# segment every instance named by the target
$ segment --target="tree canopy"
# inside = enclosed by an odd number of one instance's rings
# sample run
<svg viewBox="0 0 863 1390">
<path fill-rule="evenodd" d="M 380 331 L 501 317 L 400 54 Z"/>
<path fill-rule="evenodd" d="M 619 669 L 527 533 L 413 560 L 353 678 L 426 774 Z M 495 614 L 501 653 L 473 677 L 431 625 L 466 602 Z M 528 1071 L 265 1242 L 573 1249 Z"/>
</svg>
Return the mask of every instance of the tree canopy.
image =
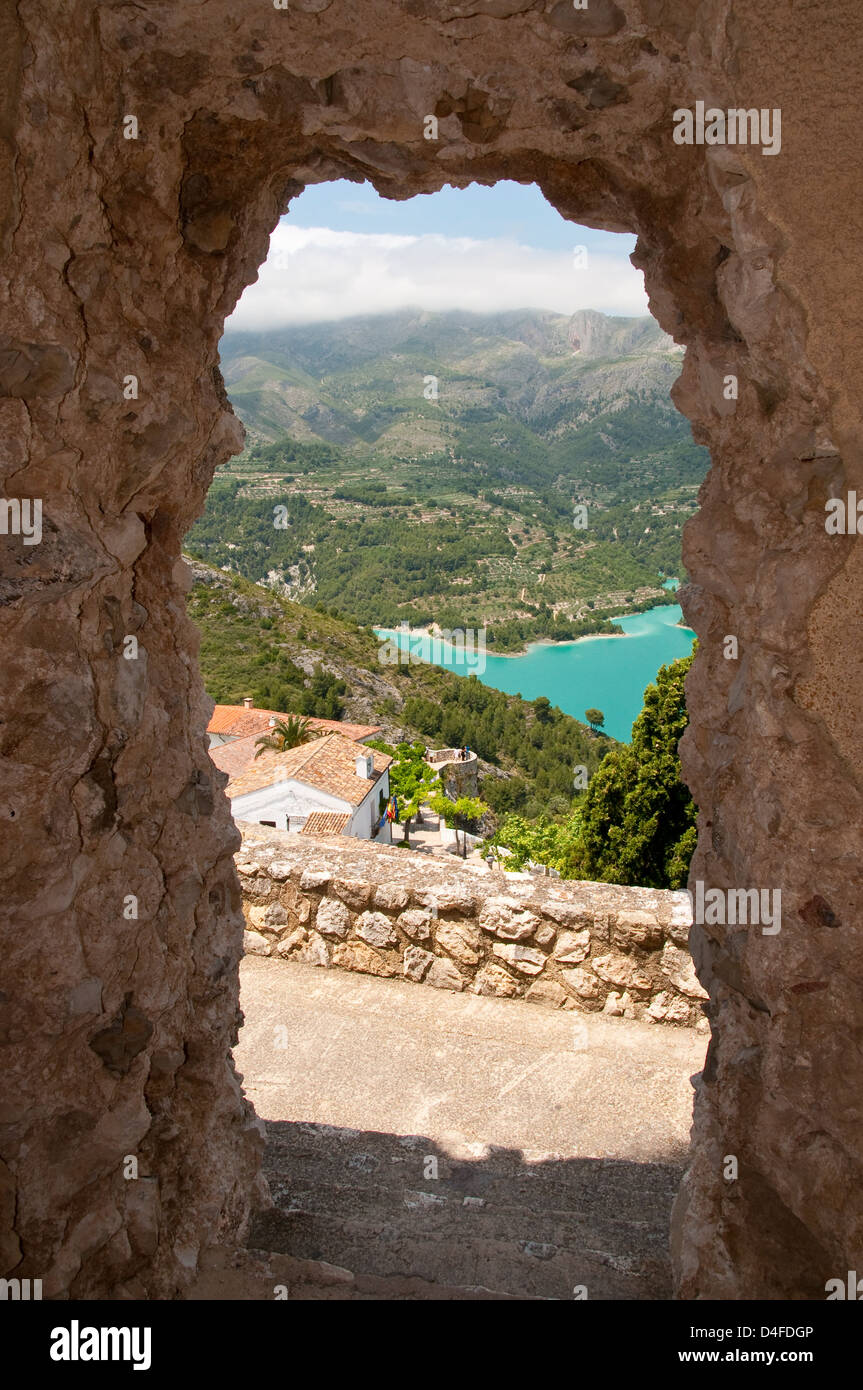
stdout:
<svg viewBox="0 0 863 1390">
<path fill-rule="evenodd" d="M 567 876 L 631 885 L 671 888 L 685 887 L 689 863 L 696 841 L 696 808 L 681 778 L 678 745 L 687 724 L 684 683 L 693 656 L 660 667 L 656 682 L 646 688 L 643 708 L 634 724 L 631 744 L 618 744 L 607 754 L 589 782 L 581 808 L 581 828 L 577 849 L 568 866 Z"/>
<path fill-rule="evenodd" d="M 397 798 L 399 821 L 404 827 L 404 839 L 408 840 L 411 821 L 418 816 L 423 803 L 429 801 L 440 791 L 440 781 L 437 772 L 424 761 L 425 745 L 419 741 L 399 743 L 395 748 L 381 740 L 368 740 L 368 745 L 392 756 L 394 760 L 389 769 L 389 784 L 391 794 Z"/>
<path fill-rule="evenodd" d="M 643 709 L 634 723 L 631 744 L 614 744 L 589 779 L 587 789 L 565 817 L 542 815 L 533 821 L 512 812 L 503 816 L 494 836 L 487 842 L 492 851 L 505 847 L 512 853 L 505 859 L 506 867 L 521 869 L 530 861 L 555 867 L 565 879 L 583 879 L 664 888 L 684 887 L 696 841 L 696 808 L 681 778 L 678 745 L 687 723 L 683 684 L 692 656 L 661 667 L 656 682 L 646 688 Z M 601 716 L 601 711 L 589 709 L 586 717 Z"/>
</svg>

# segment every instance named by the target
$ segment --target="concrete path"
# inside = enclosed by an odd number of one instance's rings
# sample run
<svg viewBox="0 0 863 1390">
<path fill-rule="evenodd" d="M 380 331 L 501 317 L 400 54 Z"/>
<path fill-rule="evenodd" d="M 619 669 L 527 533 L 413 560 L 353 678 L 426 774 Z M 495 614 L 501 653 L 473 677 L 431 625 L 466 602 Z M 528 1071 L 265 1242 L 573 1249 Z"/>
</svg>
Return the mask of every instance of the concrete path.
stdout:
<svg viewBox="0 0 863 1390">
<path fill-rule="evenodd" d="M 586 1286 L 589 1298 L 662 1298 L 670 1295 L 667 1249 L 668 1215 L 686 1154 L 692 1099 L 690 1076 L 702 1066 L 706 1039 L 691 1032 L 588 1014 L 551 1011 L 528 1003 L 452 994 L 409 983 L 249 956 L 240 971 L 245 1022 L 236 1055 L 246 1090 L 268 1129 L 267 1173 L 277 1208 L 257 1219 L 249 1244 L 302 1259 L 327 1261 L 365 1276 L 417 1278 L 445 1286 L 491 1290 L 521 1297 L 572 1298 L 574 1286 Z"/>
<path fill-rule="evenodd" d="M 412 821 L 409 838 L 412 849 L 419 852 L 434 853 L 443 852 L 440 830 L 440 817 L 428 808 L 423 807 L 422 822 Z M 403 827 L 394 827 L 394 838 L 400 838 L 403 833 Z"/>
<path fill-rule="evenodd" d="M 449 859 L 463 858 L 475 862 L 482 862 L 483 857 L 476 848 L 463 857 L 450 838 L 445 844 L 441 829 L 440 817 L 427 806 L 423 806 L 423 822 L 412 821 L 409 839 L 411 849 L 416 852 L 433 854 L 437 856 L 444 856 Z M 401 837 L 402 827 L 395 827 L 394 840 Z"/>
</svg>

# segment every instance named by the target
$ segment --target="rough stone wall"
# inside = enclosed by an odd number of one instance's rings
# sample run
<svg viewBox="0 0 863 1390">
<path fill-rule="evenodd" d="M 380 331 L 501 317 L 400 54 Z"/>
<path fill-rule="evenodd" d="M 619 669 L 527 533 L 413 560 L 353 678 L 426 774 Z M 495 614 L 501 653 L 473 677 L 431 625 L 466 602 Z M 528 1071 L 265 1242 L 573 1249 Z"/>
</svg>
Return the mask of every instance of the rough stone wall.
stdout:
<svg viewBox="0 0 863 1390">
<path fill-rule="evenodd" d="M 708 1027 L 699 1002 L 707 997 L 697 980 L 687 946 L 692 911 L 687 893 L 581 882 L 568 883 L 491 870 L 484 865 L 452 865 L 446 860 L 358 843 L 346 845 L 336 838 L 319 840 L 242 825 L 243 843 L 237 858 L 247 927 L 244 940 L 246 952 L 384 976 L 397 976 L 443 989 L 527 1000 L 551 1007 L 599 1011 L 652 1022 Z"/>
<path fill-rule="evenodd" d="M 462 797 L 476 797 L 478 793 L 478 760 L 473 753 L 466 761 L 448 761 L 436 765 L 445 793 L 454 801 Z"/>
<path fill-rule="evenodd" d="M 184 615 L 180 544 L 218 464 L 240 445 L 216 365 L 223 320 L 265 256 L 269 230 L 305 181 L 363 177 L 394 198 L 474 179 L 536 181 L 565 217 L 638 234 L 637 255 L 657 318 L 688 349 L 676 398 L 714 459 L 684 550 L 693 583 L 681 600 L 702 645 L 689 682 L 685 771 L 702 813 L 693 875 L 716 887 L 781 887 L 784 925 L 775 938 L 731 928 L 693 929 L 693 953 L 711 1000 L 713 1039 L 696 1106 L 693 1164 L 678 1211 L 677 1280 L 685 1297 L 823 1295 L 824 1278 L 863 1265 L 861 1136 L 851 1059 L 863 1028 L 858 902 L 863 746 L 860 687 L 863 563 L 856 537 L 825 535 L 824 499 L 862 485 L 859 385 L 863 285 L 850 257 L 860 240 L 863 147 L 857 129 L 861 37 L 858 0 L 794 7 L 767 0 L 593 0 L 584 12 L 561 0 L 292 0 L 289 10 L 217 0 L 192 5 L 22 1 L 0 13 L 0 39 L 10 77 L 0 98 L 0 413 L 4 496 L 44 501 L 42 543 L 2 536 L 4 921 L 2 1224 L 3 1269 L 87 1297 L 122 1290 L 166 1296 L 189 1280 L 204 1236 L 231 1238 L 245 1221 L 256 1160 L 254 1134 L 231 1069 L 241 928 L 228 808 L 206 753 L 195 635 Z M 696 103 L 782 109 L 783 151 L 673 145 L 671 111 Z M 146 1181 L 123 1183 L 122 1160 L 138 1153 Z M 740 1180 L 724 1182 L 721 1158 L 739 1157 Z M 739 638 L 739 660 L 722 660 L 723 635 Z M 427 113 L 440 118 L 438 141 L 422 138 Z M 740 381 L 737 403 L 723 399 L 726 373 Z M 124 139 L 124 116 L 137 118 L 137 139 Z M 138 897 L 138 919 L 123 916 L 128 895 Z"/>
</svg>

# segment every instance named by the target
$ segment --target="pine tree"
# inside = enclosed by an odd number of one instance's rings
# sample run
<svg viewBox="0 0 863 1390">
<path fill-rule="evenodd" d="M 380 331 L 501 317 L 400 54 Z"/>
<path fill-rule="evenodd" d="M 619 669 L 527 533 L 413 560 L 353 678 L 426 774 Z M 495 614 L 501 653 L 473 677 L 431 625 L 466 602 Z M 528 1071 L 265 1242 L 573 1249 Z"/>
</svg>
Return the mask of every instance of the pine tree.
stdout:
<svg viewBox="0 0 863 1390">
<path fill-rule="evenodd" d="M 612 748 L 591 778 L 581 807 L 581 834 L 566 869 L 566 876 L 623 884 L 667 888 L 684 888 L 696 837 L 696 808 L 681 778 L 678 745 L 687 723 L 684 681 L 692 660 L 691 656 L 661 667 L 656 682 L 646 688 L 643 708 L 633 726 L 632 743 Z"/>
</svg>

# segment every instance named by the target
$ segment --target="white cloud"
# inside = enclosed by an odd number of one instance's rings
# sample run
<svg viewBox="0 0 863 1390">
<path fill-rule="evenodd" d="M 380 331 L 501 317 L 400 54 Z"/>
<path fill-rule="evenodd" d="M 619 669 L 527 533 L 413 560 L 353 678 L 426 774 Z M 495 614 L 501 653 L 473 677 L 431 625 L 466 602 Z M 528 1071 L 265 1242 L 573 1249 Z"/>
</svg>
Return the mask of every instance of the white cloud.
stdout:
<svg viewBox="0 0 863 1390">
<path fill-rule="evenodd" d="M 248 287 L 227 326 L 234 332 L 274 329 L 284 324 L 330 320 L 360 314 L 389 312 L 410 306 L 436 311 L 456 309 L 490 312 L 508 309 L 539 308 L 569 314 L 586 307 L 621 316 L 649 313 L 641 272 L 632 267 L 627 256 L 588 251 L 586 267 L 577 265 L 578 228 L 574 228 L 573 252 L 532 248 L 512 240 L 456 238 L 433 234 L 414 236 L 355 233 L 280 224 L 271 237 L 270 252 L 256 283 Z"/>
</svg>

